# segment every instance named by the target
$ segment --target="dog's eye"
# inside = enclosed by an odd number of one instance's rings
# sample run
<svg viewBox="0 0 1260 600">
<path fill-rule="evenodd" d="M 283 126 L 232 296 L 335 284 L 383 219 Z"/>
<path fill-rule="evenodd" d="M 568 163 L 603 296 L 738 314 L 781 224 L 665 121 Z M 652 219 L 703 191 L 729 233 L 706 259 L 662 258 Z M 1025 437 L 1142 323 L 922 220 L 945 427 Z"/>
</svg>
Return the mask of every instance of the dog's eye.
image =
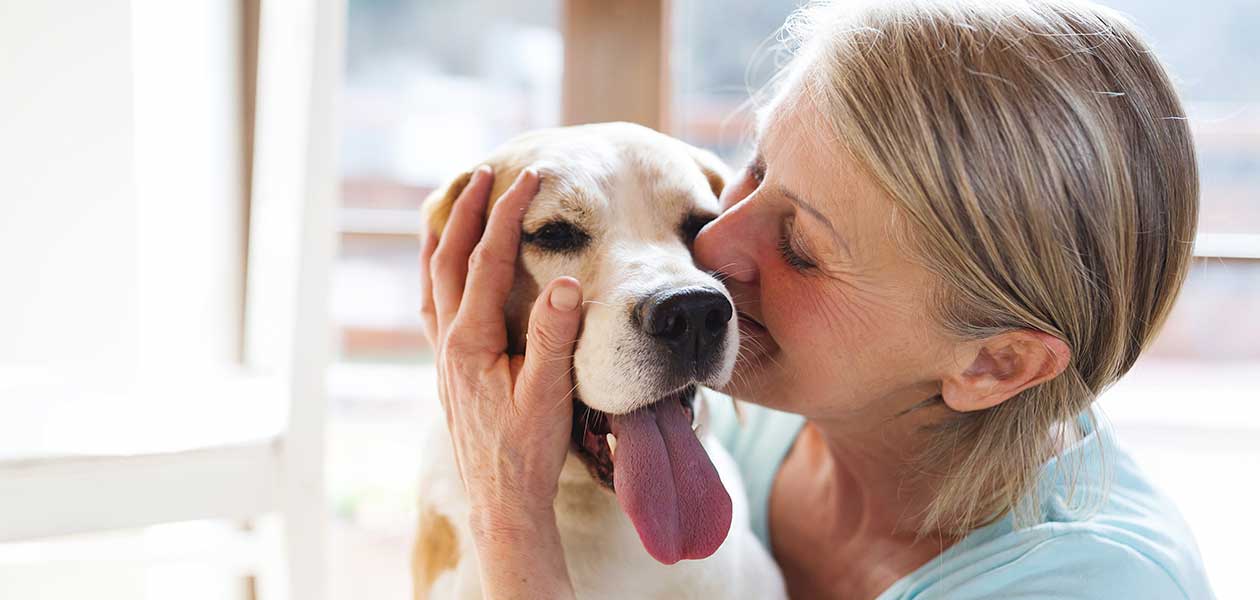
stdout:
<svg viewBox="0 0 1260 600">
<path fill-rule="evenodd" d="M 680 233 L 685 243 L 691 245 L 695 240 L 700 230 L 716 217 L 712 215 L 694 213 L 687 216 L 680 225 Z"/>
<path fill-rule="evenodd" d="M 575 225 L 566 221 L 551 221 L 539 227 L 532 232 L 525 232 L 521 238 L 524 243 L 532 245 L 549 252 L 575 252 L 584 248 L 590 241 L 590 236 L 584 231 Z"/>
</svg>

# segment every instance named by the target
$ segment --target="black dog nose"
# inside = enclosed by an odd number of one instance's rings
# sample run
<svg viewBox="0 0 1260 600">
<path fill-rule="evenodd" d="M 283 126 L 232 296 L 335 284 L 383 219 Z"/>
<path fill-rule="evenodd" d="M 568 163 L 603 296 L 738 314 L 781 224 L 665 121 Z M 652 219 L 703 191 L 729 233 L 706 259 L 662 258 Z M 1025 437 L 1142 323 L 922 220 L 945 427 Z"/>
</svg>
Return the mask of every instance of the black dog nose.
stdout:
<svg viewBox="0 0 1260 600">
<path fill-rule="evenodd" d="M 666 346 L 675 359 L 675 366 L 686 373 L 696 373 L 711 367 L 722 348 L 729 321 L 733 314 L 733 308 L 729 300 L 722 294 L 712 288 L 697 287 L 662 291 L 648 298 L 641 304 L 641 323 L 644 332 Z"/>
</svg>

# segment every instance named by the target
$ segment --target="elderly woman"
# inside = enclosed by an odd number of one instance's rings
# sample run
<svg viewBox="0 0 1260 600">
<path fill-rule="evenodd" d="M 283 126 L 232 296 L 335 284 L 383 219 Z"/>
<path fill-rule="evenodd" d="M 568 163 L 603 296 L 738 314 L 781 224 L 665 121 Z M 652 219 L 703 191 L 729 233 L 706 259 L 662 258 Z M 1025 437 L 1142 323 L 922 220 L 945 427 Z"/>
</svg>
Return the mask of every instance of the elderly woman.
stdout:
<svg viewBox="0 0 1260 600">
<path fill-rule="evenodd" d="M 738 307 L 743 349 L 726 393 L 749 403 L 739 425 L 733 414 L 718 414 L 718 429 L 746 478 L 755 529 L 782 568 L 793 598 L 1206 598 L 1211 596 L 1191 535 L 1170 502 L 1156 491 L 1090 412 L 1096 397 L 1130 368 L 1164 323 L 1187 271 L 1199 203 L 1195 156 L 1185 114 L 1164 70 L 1128 21 L 1105 9 L 1073 2 L 886 2 L 865 7 L 814 5 L 794 16 L 785 30 L 800 44 L 759 114 L 755 157 L 721 196 L 724 212 L 698 235 L 693 252 L 698 263 L 722 273 Z M 579 321 L 580 282 L 562 277 L 545 288 L 532 316 L 524 376 L 502 350 L 446 347 L 452 329 L 502 340 L 501 304 L 462 297 L 465 269 L 433 269 L 456 276 L 426 282 L 426 327 L 437 343 L 443 395 L 470 499 L 486 591 L 493 597 L 562 597 L 571 593 L 551 506 L 569 437 L 571 403 L 544 392 L 544 384 L 565 375 Z M 457 201 L 483 203 L 488 186 L 479 185 Z M 532 194 L 538 183 L 528 177 L 507 194 Z M 516 461 L 499 461 L 502 447 L 516 448 Z M 515 216 L 495 210 L 489 227 Z M 432 296 L 449 306 L 438 319 Z"/>
</svg>

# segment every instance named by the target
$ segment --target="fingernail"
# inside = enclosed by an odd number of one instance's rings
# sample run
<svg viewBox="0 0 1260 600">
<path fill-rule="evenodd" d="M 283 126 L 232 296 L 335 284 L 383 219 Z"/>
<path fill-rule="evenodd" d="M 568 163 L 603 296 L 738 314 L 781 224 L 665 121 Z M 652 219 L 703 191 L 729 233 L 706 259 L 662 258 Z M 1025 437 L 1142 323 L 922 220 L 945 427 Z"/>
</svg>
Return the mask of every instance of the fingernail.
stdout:
<svg viewBox="0 0 1260 600">
<path fill-rule="evenodd" d="M 481 177 L 485 177 L 489 176 L 493 174 L 493 170 L 491 166 L 487 164 L 481 164 L 476 170 L 476 174 Z"/>
<path fill-rule="evenodd" d="M 552 307 L 558 310 L 567 312 L 575 309 L 579 302 L 579 293 L 577 289 L 569 286 L 556 286 L 550 293 L 549 301 Z"/>
</svg>

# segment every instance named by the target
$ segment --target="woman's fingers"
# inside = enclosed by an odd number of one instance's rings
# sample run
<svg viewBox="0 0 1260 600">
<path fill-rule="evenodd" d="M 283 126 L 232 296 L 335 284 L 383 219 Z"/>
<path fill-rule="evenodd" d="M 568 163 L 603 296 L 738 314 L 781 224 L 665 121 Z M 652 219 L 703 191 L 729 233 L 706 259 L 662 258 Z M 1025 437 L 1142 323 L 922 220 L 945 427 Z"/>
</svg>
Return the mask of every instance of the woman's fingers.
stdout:
<svg viewBox="0 0 1260 600">
<path fill-rule="evenodd" d="M 520 411 L 540 410 L 546 412 L 558 406 L 567 406 L 573 390 L 573 354 L 581 319 L 581 290 L 578 281 L 570 277 L 561 277 L 552 281 L 540 294 L 532 309 L 528 326 L 525 361 L 521 369 L 515 396 Z"/>
<path fill-rule="evenodd" d="M 434 293 L 430 265 L 438 240 L 438 233 L 426 230 L 423 237 L 419 262 L 420 275 L 421 297 L 420 315 L 423 331 L 431 347 L 436 349 L 438 340 L 440 339 L 437 325 L 436 308 L 434 302 Z"/>
<path fill-rule="evenodd" d="M 486 208 L 493 184 L 493 174 L 489 166 L 482 166 L 475 171 L 470 181 L 454 201 L 449 218 L 435 249 L 430 264 L 430 274 L 434 291 L 436 325 L 439 330 L 444 330 L 459 309 L 468 273 L 470 254 L 481 238 Z"/>
<path fill-rule="evenodd" d="M 471 255 L 468 267 L 466 302 L 460 313 L 475 323 L 496 323 L 502 321 L 504 307 L 514 280 L 516 260 L 518 255 L 522 221 L 525 210 L 539 190 L 540 179 L 536 170 L 527 167 L 512 185 L 499 199 L 492 210 L 486 224 L 485 234 Z"/>
</svg>

